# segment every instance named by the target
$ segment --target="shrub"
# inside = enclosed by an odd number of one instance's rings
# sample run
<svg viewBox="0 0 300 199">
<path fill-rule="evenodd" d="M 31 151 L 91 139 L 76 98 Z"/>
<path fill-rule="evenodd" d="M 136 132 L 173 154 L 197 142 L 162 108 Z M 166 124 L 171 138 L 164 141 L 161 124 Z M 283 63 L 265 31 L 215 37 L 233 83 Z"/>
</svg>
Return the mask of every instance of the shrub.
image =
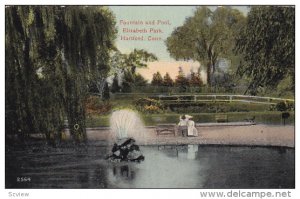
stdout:
<svg viewBox="0 0 300 199">
<path fill-rule="evenodd" d="M 293 111 L 295 110 L 295 106 L 294 103 L 290 102 L 280 102 L 278 103 L 277 103 L 275 108 L 276 108 L 277 111 L 282 111 L 280 112 L 289 111 Z"/>
<path fill-rule="evenodd" d="M 110 112 L 112 108 L 112 105 L 107 101 L 103 101 L 97 96 L 90 96 L 85 100 L 85 104 L 86 112 L 88 115 L 101 114 L 106 114 Z"/>
<path fill-rule="evenodd" d="M 294 111 L 295 109 L 295 104 L 293 103 L 287 103 L 287 109 L 290 111 Z"/>
<path fill-rule="evenodd" d="M 163 105 L 157 100 L 149 98 L 139 98 L 135 103 L 136 109 L 144 113 L 159 113 L 163 112 Z"/>
<path fill-rule="evenodd" d="M 180 113 L 212 113 L 233 112 L 241 112 L 260 111 L 267 111 L 269 107 L 264 105 L 265 104 L 258 104 L 238 103 L 218 102 L 197 102 L 195 103 L 187 102 L 185 103 L 176 103 L 168 105 L 170 110 L 173 112 Z"/>
<path fill-rule="evenodd" d="M 158 106 L 152 105 L 147 106 L 149 105 L 145 105 L 144 108 L 144 112 L 149 113 L 158 113 L 162 112 L 162 108 L 161 110 Z"/>
<path fill-rule="evenodd" d="M 288 108 L 286 103 L 284 102 L 280 102 L 276 104 L 276 109 L 279 111 L 286 111 Z"/>
</svg>

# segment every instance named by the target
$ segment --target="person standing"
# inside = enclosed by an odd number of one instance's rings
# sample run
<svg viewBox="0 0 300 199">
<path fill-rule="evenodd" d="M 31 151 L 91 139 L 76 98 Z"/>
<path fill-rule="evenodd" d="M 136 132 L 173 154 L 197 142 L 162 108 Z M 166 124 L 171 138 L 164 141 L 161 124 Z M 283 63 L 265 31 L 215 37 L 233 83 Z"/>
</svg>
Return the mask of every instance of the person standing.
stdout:
<svg viewBox="0 0 300 199">
<path fill-rule="evenodd" d="M 179 128 L 178 129 L 180 133 L 181 133 L 183 137 L 186 137 L 187 135 L 187 130 L 188 132 L 187 125 L 187 117 L 186 119 L 185 115 L 182 115 L 180 118 L 180 120 L 178 124 Z"/>
</svg>

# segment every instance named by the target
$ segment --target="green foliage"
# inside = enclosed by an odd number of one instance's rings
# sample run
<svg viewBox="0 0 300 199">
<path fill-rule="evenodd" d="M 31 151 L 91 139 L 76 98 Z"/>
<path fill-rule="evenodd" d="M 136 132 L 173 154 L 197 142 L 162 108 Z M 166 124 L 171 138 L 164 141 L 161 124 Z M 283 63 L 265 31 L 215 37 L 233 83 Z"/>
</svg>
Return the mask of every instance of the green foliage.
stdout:
<svg viewBox="0 0 300 199">
<path fill-rule="evenodd" d="M 104 101 L 98 96 L 88 96 L 84 102 L 85 109 L 88 117 L 92 115 L 100 115 L 107 114 L 111 111 L 112 107 L 112 104 L 108 101 Z"/>
<path fill-rule="evenodd" d="M 128 54 L 124 54 L 122 55 L 123 57 L 122 63 L 124 68 L 130 69 L 131 74 L 135 74 L 136 70 L 136 68 L 140 68 L 147 67 L 147 62 L 156 61 L 157 59 L 157 58 L 154 54 L 150 53 L 145 50 L 141 49 L 134 49 L 134 51 Z"/>
<path fill-rule="evenodd" d="M 192 86 L 203 86 L 203 81 L 202 81 L 199 73 L 195 74 L 197 73 L 191 72 L 191 76 L 189 81 L 189 85 Z"/>
<path fill-rule="evenodd" d="M 135 74 L 134 76 L 134 80 L 133 84 L 136 86 L 146 86 L 147 85 L 147 81 L 143 76 L 139 74 Z"/>
<path fill-rule="evenodd" d="M 164 77 L 163 78 L 163 84 L 161 85 L 168 87 L 170 87 L 174 85 L 174 82 L 170 76 L 169 73 L 166 73 Z"/>
<path fill-rule="evenodd" d="M 293 89 L 294 85 L 294 81 L 292 76 L 288 75 L 286 77 L 279 82 L 276 89 L 277 91 L 278 96 L 282 97 L 286 97 L 291 98 L 289 97 L 294 97 L 294 91 Z"/>
<path fill-rule="evenodd" d="M 268 87 L 272 89 L 276 88 L 280 81 L 284 79 L 287 75 L 291 77 L 292 81 L 289 86 L 294 91 L 295 65 L 295 8 L 287 6 L 253 6 L 249 12 L 246 25 L 241 32 L 237 40 L 237 45 L 236 50 L 241 53 L 243 53 L 244 61 L 239 67 L 238 71 L 241 76 L 248 76 L 251 80 L 247 91 L 252 92 L 256 94 L 259 87 Z"/>
<path fill-rule="evenodd" d="M 88 86 L 91 81 L 107 73 L 109 52 L 112 47 L 116 32 L 114 18 L 112 14 L 107 8 L 99 6 L 92 7 L 74 6 L 10 6 L 5 8 L 5 42 L 6 46 L 5 50 L 6 94 L 5 106 L 6 110 L 6 132 L 25 136 L 30 133 L 45 133 L 48 139 L 54 134 L 60 135 L 66 117 L 73 137 L 76 141 L 86 140 L 84 100 L 88 92 Z M 79 125 L 78 129 L 73 128 L 75 124 Z"/>
<path fill-rule="evenodd" d="M 186 91 L 188 86 L 189 86 L 189 81 L 186 77 L 181 67 L 179 67 L 178 75 L 175 80 L 175 85 L 180 87 L 180 91 L 179 89 L 180 92 L 184 92 Z"/>
<path fill-rule="evenodd" d="M 104 127 L 102 126 L 106 127 L 110 126 L 110 120 L 109 116 L 105 115 L 101 115 L 97 114 L 99 115 L 88 115 L 86 119 L 86 126 L 90 128 L 97 127 Z"/>
<path fill-rule="evenodd" d="M 122 85 L 122 92 L 128 93 L 131 92 L 131 88 L 134 81 L 134 77 L 132 73 L 129 71 L 125 71 L 124 73 Z"/>
<path fill-rule="evenodd" d="M 248 118 L 255 116 L 255 122 L 262 124 L 281 124 L 282 122 L 281 116 L 281 112 L 250 112 L 252 113 L 246 112 L 235 112 L 233 113 L 227 113 L 228 119 L 231 122 L 238 122 L 243 121 Z M 151 114 L 145 113 L 147 114 L 141 114 L 143 120 L 146 126 L 153 126 L 159 124 L 172 123 L 177 124 L 181 114 L 174 113 L 172 114 Z M 93 115 L 87 119 L 87 126 L 90 127 L 109 126 L 109 116 L 105 116 Z M 215 113 L 196 113 L 194 114 L 189 114 L 193 116 L 195 122 L 200 123 L 215 122 Z M 295 114 L 291 111 L 290 116 L 286 121 L 286 125 L 287 124 L 293 125 L 295 121 Z"/>
<path fill-rule="evenodd" d="M 164 85 L 163 84 L 163 79 L 160 73 L 158 72 L 156 73 L 154 73 L 153 76 L 151 83 L 151 85 L 156 86 Z"/>
<path fill-rule="evenodd" d="M 241 122 L 250 117 L 255 117 L 255 122 L 265 124 L 281 124 L 281 113 L 275 112 L 235 112 L 233 113 L 226 113 L 229 122 Z M 197 113 L 193 114 L 189 114 L 192 115 L 195 122 L 199 123 L 212 122 L 216 122 L 215 118 L 216 114 L 212 113 Z M 162 116 L 162 123 L 177 123 L 180 114 L 172 114 L 168 115 Z M 148 117 L 147 118 L 145 123 L 147 124 L 151 122 L 153 126 L 153 123 L 157 123 L 159 122 L 153 120 L 154 115 L 152 115 Z M 291 114 L 291 115 L 290 119 L 289 117 L 287 123 L 292 124 L 294 124 L 294 114 Z"/>
<path fill-rule="evenodd" d="M 154 54 L 150 53 L 145 50 L 141 49 L 135 49 L 131 52 L 128 54 L 123 54 L 119 51 L 115 49 L 114 49 L 111 54 L 109 61 L 110 69 L 111 67 L 111 72 L 114 74 L 120 74 L 126 72 L 124 71 L 130 72 L 135 75 L 136 69 L 137 68 L 143 68 L 147 67 L 147 62 L 155 61 L 158 59 L 157 58 Z"/>
<path fill-rule="evenodd" d="M 125 71 L 124 73 L 122 85 L 121 91 L 127 93 L 132 92 L 132 87 L 137 86 L 145 86 L 147 84 L 147 80 L 142 76 L 139 74 L 131 73 L 131 71 Z"/>
<path fill-rule="evenodd" d="M 105 83 L 102 96 L 102 100 L 106 101 L 110 99 L 110 95 L 108 83 L 106 81 Z"/>
<path fill-rule="evenodd" d="M 118 77 L 117 74 L 115 74 L 113 80 L 111 87 L 111 91 L 112 93 L 119 92 L 121 88 L 119 85 Z"/>
<path fill-rule="evenodd" d="M 168 105 L 168 106 L 172 112 L 181 113 L 218 113 L 237 112 L 241 112 L 262 111 L 267 111 L 271 108 L 270 107 L 262 104 L 255 104 L 235 103 L 230 103 L 212 102 L 209 102 L 205 103 L 184 103 L 172 104 Z"/>
<path fill-rule="evenodd" d="M 114 53 L 111 58 L 108 64 L 112 67 L 112 71 L 116 74 L 123 74 L 123 78 L 121 88 L 122 92 L 131 92 L 133 86 L 143 86 L 147 85 L 147 81 L 144 77 L 139 74 L 136 74 L 136 68 L 148 67 L 147 66 L 147 62 L 153 61 L 157 60 L 157 58 L 154 54 L 150 53 L 145 50 L 141 49 L 142 50 L 134 49 L 135 50 L 128 54 L 122 54 L 118 51 L 114 51 Z M 115 85 L 117 89 L 117 85 L 115 82 L 114 87 Z"/>
<path fill-rule="evenodd" d="M 208 7 L 202 6 L 197 8 L 193 16 L 186 19 L 184 25 L 177 27 L 167 39 L 166 44 L 170 55 L 176 59 L 182 59 L 186 60 L 191 59 L 203 63 L 207 68 L 207 81 L 210 86 L 211 83 L 211 73 L 214 73 L 217 61 L 220 56 L 228 56 L 234 53 L 232 51 L 234 44 L 234 38 L 241 28 L 245 20 L 243 15 L 238 10 L 227 7 L 218 7 L 215 11 L 211 11 Z"/>
<path fill-rule="evenodd" d="M 141 98 L 135 101 L 135 107 L 136 107 L 138 111 L 140 111 L 144 113 L 159 113 L 163 112 L 163 106 L 158 100 L 147 98 Z"/>
<path fill-rule="evenodd" d="M 279 111 L 287 111 L 288 107 L 286 103 L 284 102 L 280 102 L 276 104 L 276 109 Z"/>
<path fill-rule="evenodd" d="M 234 75 L 227 72 L 216 72 L 213 77 L 213 85 L 216 87 L 224 88 L 225 92 L 232 93 L 234 89 L 235 85 L 234 79 Z"/>
</svg>

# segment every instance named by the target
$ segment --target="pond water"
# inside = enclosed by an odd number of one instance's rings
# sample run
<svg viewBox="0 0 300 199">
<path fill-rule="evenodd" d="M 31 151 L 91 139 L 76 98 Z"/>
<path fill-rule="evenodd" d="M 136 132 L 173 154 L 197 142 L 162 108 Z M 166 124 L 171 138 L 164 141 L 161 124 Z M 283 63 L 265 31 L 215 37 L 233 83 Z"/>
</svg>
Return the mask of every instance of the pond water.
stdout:
<svg viewBox="0 0 300 199">
<path fill-rule="evenodd" d="M 58 148 L 44 147 L 43 143 L 36 142 L 24 147 L 6 147 L 6 163 L 5 172 L 6 188 L 294 188 L 295 184 L 294 149 L 287 148 L 247 147 L 189 145 L 175 146 L 142 146 L 141 149 L 145 157 L 145 161 L 138 163 L 115 163 L 107 162 L 104 158 L 110 149 L 96 142 L 92 142 L 85 146 L 78 146 L 76 147 L 66 144 Z"/>
</svg>

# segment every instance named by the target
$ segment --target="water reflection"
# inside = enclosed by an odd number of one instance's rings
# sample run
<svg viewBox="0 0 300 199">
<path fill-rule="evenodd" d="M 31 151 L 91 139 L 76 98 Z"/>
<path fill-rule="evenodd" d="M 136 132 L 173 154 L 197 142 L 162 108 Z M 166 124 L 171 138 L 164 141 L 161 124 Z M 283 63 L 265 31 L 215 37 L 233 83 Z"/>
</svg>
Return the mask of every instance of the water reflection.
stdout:
<svg viewBox="0 0 300 199">
<path fill-rule="evenodd" d="M 198 145 L 188 145 L 187 159 L 195 159 L 198 151 Z"/>
<path fill-rule="evenodd" d="M 189 145 L 185 146 L 182 146 L 176 150 L 178 150 L 178 158 L 182 159 L 195 160 L 198 154 L 198 145 Z"/>
<path fill-rule="evenodd" d="M 114 172 L 112 172 L 114 177 L 119 180 L 120 179 L 133 180 L 134 178 L 134 171 L 132 171 L 130 167 L 127 165 L 124 165 L 120 166 L 113 166 L 112 171 Z"/>
<path fill-rule="evenodd" d="M 202 165 L 197 162 L 185 161 L 188 159 L 195 158 L 198 149 L 198 145 L 192 145 L 189 147 L 182 147 L 170 146 L 160 147 L 155 150 L 152 148 L 142 147 L 142 152 L 146 157 L 145 161 L 138 164 L 129 164 L 125 166 L 114 166 L 109 173 L 108 178 L 109 182 L 113 187 L 126 188 L 171 188 L 196 188 L 202 187 L 206 174 L 205 172 L 207 165 L 204 161 Z M 184 154 L 184 158 L 175 158 L 182 156 L 179 154 Z M 130 183 L 127 182 L 130 178 Z"/>
<path fill-rule="evenodd" d="M 71 147 L 62 147 L 58 149 L 50 148 L 43 149 L 42 146 L 35 145 L 40 150 L 32 150 L 32 148 L 23 148 L 6 150 L 5 164 L 6 170 L 6 188 L 293 188 L 295 184 L 294 149 L 260 148 L 262 147 L 226 147 L 187 145 L 179 146 L 141 147 L 142 152 L 145 156 L 145 161 L 138 164 L 125 162 L 117 163 L 105 162 L 104 157 L 108 150 L 106 147 L 100 147 L 96 145 L 90 146 L 86 148 L 79 148 L 75 150 Z M 32 181 L 28 183 L 19 183 L 15 181 L 17 176 L 31 177 Z"/>
</svg>

